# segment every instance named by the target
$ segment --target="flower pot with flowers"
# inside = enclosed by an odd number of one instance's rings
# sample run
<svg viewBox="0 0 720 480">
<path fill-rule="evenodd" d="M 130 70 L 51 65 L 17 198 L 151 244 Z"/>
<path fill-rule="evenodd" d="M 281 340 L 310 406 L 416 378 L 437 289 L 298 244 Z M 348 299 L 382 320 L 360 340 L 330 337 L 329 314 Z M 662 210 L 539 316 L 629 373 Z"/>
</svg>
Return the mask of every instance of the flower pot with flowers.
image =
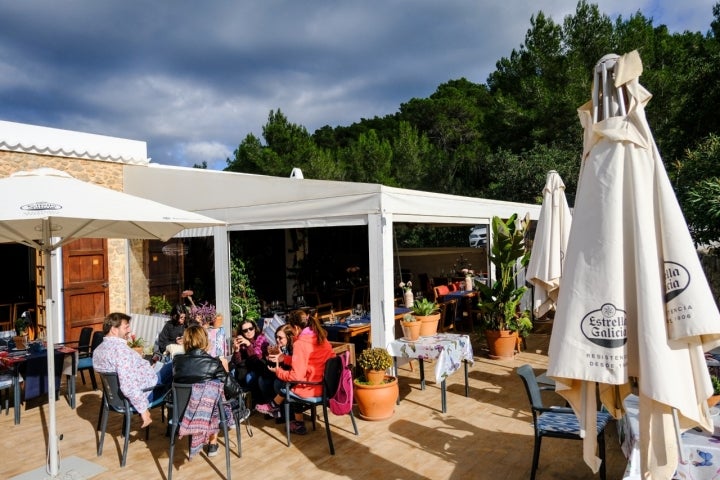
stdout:
<svg viewBox="0 0 720 480">
<path fill-rule="evenodd" d="M 399 392 L 397 378 L 386 374 L 387 370 L 393 366 L 392 356 L 383 348 L 375 347 L 366 349 L 360 354 L 357 360 L 358 366 L 364 370 L 364 377 L 354 380 L 354 397 L 358 407 L 360 418 L 373 421 L 386 419 L 392 417 Z M 375 375 L 379 379 L 372 379 Z"/>
<path fill-rule="evenodd" d="M 461 271 L 465 277 L 465 285 L 464 289 L 467 291 L 472 291 L 473 289 L 473 281 L 474 271 L 471 269 L 465 268 L 461 270 Z"/>
<path fill-rule="evenodd" d="M 407 283 L 403 282 L 400 282 L 399 285 L 403 292 L 403 302 L 406 308 L 411 308 L 414 302 L 414 298 L 412 290 L 412 282 L 408 281 Z"/>
<path fill-rule="evenodd" d="M 440 313 L 439 306 L 436 302 L 430 301 L 426 298 L 423 298 L 414 302 L 411 308 L 411 310 L 417 321 L 421 322 L 420 332 L 419 336 L 431 336 L 437 334 L 438 323 L 441 317 Z"/>
<path fill-rule="evenodd" d="M 127 341 L 128 346 L 139 353 L 140 355 L 144 355 L 144 347 L 145 341 L 140 337 L 136 337 L 133 333 Z"/>
</svg>

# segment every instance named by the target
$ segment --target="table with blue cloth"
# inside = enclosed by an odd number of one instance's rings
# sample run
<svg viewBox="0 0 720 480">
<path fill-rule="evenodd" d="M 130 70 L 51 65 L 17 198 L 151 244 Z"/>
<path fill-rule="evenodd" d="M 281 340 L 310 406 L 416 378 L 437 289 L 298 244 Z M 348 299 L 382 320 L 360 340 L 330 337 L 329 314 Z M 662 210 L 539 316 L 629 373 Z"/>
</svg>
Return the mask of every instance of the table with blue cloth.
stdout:
<svg viewBox="0 0 720 480">
<path fill-rule="evenodd" d="M 33 399 L 48 394 L 47 350 L 32 352 L 28 351 L 12 352 L 2 361 L 11 370 L 13 377 L 14 401 L 14 424 L 20 424 L 20 388 L 21 378 L 24 379 L 25 388 L 24 397 L 25 401 Z M 55 375 L 56 395 L 59 389 L 62 374 L 67 376 L 67 388 L 68 398 L 71 408 L 75 408 L 75 376 L 77 357 L 77 350 L 59 345 L 55 350 Z"/>
<path fill-rule="evenodd" d="M 457 307 L 454 320 L 456 322 L 464 322 L 469 299 L 477 297 L 478 292 L 474 290 L 470 291 L 466 290 L 458 290 L 456 291 L 450 292 L 442 296 L 439 302 L 446 302 L 453 299 L 457 299 Z"/>
<path fill-rule="evenodd" d="M 469 396 L 468 373 L 468 363 L 474 364 L 474 355 L 469 336 L 465 335 L 444 333 L 432 336 L 422 337 L 413 342 L 402 339 L 390 342 L 387 349 L 394 358 L 394 370 L 397 377 L 397 358 L 417 359 L 419 363 L 421 390 L 425 388 L 424 366 L 423 362 L 426 358 L 435 360 L 435 381 L 441 385 L 441 399 L 442 413 L 447 413 L 446 394 L 446 381 L 447 377 L 458 370 L 462 364 L 464 368 L 465 396 Z"/>
<path fill-rule="evenodd" d="M 371 327 L 371 320 L 368 314 L 363 316 L 351 315 L 334 323 L 330 322 L 322 323 L 328 334 L 328 340 L 333 341 L 350 342 L 351 338 L 365 333 L 369 334 Z"/>
</svg>

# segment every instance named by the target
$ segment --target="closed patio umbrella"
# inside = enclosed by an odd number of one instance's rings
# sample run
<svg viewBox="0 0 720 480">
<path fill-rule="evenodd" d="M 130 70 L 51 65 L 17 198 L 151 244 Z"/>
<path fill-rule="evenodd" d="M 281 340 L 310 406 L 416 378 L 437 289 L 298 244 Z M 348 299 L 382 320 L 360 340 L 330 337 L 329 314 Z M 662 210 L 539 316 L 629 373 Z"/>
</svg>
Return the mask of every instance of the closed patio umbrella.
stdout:
<svg viewBox="0 0 720 480">
<path fill-rule="evenodd" d="M 545 186 L 543 190 L 543 201 L 538 221 L 530 260 L 526 270 L 526 279 L 534 285 L 534 293 L 533 310 L 536 318 L 542 317 L 554 310 L 558 297 L 564 259 L 572 221 L 570 210 L 565 195 L 565 186 L 559 174 L 555 170 L 548 172 Z"/>
<path fill-rule="evenodd" d="M 630 392 L 632 378 L 636 378 L 640 400 L 641 466 L 645 478 L 672 478 L 678 462 L 679 431 L 698 425 L 712 431 L 706 400 L 713 393 L 703 352 L 720 345 L 720 316 L 699 261 L 698 256 L 645 117 L 644 108 L 651 96 L 637 81 L 643 68 L 637 51 L 620 57 L 606 55 L 597 66 L 593 99 L 578 110 L 585 131 L 583 158 L 560 294 L 550 343 L 548 375 L 556 380 L 556 390 L 570 402 L 585 429 L 584 461 L 597 472 L 595 411 L 596 383 L 602 403 L 617 417 L 622 413 L 622 399 Z"/>
<path fill-rule="evenodd" d="M 165 241 L 182 230 L 188 228 L 225 225 L 224 223 L 207 217 L 78 180 L 64 172 L 48 168 L 41 168 L 36 170 L 17 172 L 0 180 L 0 243 L 14 242 L 21 243 L 44 252 L 48 258 L 51 251 L 70 241 L 81 238 L 106 238 L 157 239 Z M 50 374 L 48 381 L 49 413 L 48 418 L 49 472 L 54 478 L 58 472 L 58 460 L 55 406 L 53 399 L 55 394 L 55 378 Z M 53 308 L 47 308 L 47 351 L 52 351 L 57 318 L 53 318 Z M 48 355 L 48 372 L 54 372 L 54 355 Z M 51 277 L 51 262 L 47 261 L 45 280 Z M 54 302 L 49 294 L 47 301 L 49 306 Z"/>
</svg>

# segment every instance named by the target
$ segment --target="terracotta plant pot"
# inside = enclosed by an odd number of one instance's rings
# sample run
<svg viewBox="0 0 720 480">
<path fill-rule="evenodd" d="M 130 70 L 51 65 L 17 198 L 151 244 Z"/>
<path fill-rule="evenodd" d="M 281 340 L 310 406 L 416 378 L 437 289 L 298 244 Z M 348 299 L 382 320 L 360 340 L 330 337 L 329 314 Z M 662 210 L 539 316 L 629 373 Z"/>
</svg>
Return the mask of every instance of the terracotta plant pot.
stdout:
<svg viewBox="0 0 720 480">
<path fill-rule="evenodd" d="M 516 347 L 518 339 L 518 335 L 517 331 L 509 331 L 505 330 L 501 331 L 490 330 L 486 330 L 485 335 L 489 350 L 489 358 L 497 360 L 511 360 L 515 358 Z"/>
<path fill-rule="evenodd" d="M 25 349 L 26 347 L 27 336 L 21 335 L 19 336 L 14 336 L 13 339 L 15 346 L 16 349 L 21 350 Z"/>
<path fill-rule="evenodd" d="M 368 383 L 375 385 L 381 384 L 384 380 L 386 375 L 384 370 L 369 370 L 365 369 L 365 377 Z"/>
<path fill-rule="evenodd" d="M 419 336 L 432 336 L 437 334 L 438 323 L 441 317 L 440 313 L 427 316 L 416 316 L 416 320 L 418 320 L 421 324 L 420 332 Z"/>
<path fill-rule="evenodd" d="M 364 420 L 375 421 L 383 420 L 389 418 L 393 415 L 399 392 L 397 377 L 385 376 L 384 379 L 386 383 L 382 383 L 378 385 L 369 385 L 354 383 L 354 397 L 358 407 L 359 413 L 359 417 Z"/>
<path fill-rule="evenodd" d="M 720 401 L 720 395 L 713 395 L 707 399 L 707 402 L 709 407 L 713 407 L 717 405 Z"/>
<path fill-rule="evenodd" d="M 137 352 L 142 356 L 144 355 L 144 348 L 140 346 L 141 347 L 130 347 Z"/>
<path fill-rule="evenodd" d="M 408 322 L 402 321 L 401 324 L 403 335 L 405 339 L 411 341 L 415 341 L 419 338 L 422 325 L 420 321 Z"/>
</svg>

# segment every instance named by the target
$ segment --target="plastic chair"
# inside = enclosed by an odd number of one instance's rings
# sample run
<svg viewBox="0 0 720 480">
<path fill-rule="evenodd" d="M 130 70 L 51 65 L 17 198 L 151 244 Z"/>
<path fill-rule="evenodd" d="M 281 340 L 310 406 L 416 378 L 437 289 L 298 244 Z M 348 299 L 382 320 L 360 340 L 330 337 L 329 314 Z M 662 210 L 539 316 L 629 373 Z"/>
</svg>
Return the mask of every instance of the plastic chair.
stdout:
<svg viewBox="0 0 720 480">
<path fill-rule="evenodd" d="M 438 302 L 442 301 L 442 296 L 447 295 L 450 291 L 449 287 L 446 285 L 437 285 L 433 287 L 434 295 L 434 301 Z"/>
<path fill-rule="evenodd" d="M 582 440 L 580 433 L 580 427 L 578 419 L 571 408 L 559 407 L 545 407 L 542 400 L 541 391 L 532 367 L 526 364 L 517 369 L 517 373 L 521 378 L 525 386 L 531 405 L 535 438 L 531 475 L 530 480 L 534 480 L 539 461 L 539 457 L 542 438 L 546 437 Z M 602 461 L 600 468 L 600 479 L 605 480 L 605 452 L 604 431 L 612 416 L 606 412 L 597 412 L 597 436 L 599 456 Z"/>
<path fill-rule="evenodd" d="M 97 383 L 92 361 L 92 353 L 102 342 L 104 338 L 104 333 L 101 331 L 96 331 L 92 333 L 92 339 L 90 342 L 89 351 L 88 353 L 79 355 L 77 369 L 80 374 L 84 386 L 85 384 L 84 370 L 89 370 L 89 374 L 93 390 L 97 390 Z"/>
<path fill-rule="evenodd" d="M 179 383 L 173 382 L 171 389 L 172 404 L 168 404 L 172 411 L 171 422 L 168 473 L 167 479 L 172 480 L 174 452 L 178 429 L 184 415 L 192 394 L 193 383 Z M 230 450 L 228 437 L 228 423 L 222 403 L 222 396 L 220 396 L 216 405 L 218 409 L 220 420 L 220 424 L 225 440 L 226 468 L 226 474 L 227 480 L 231 480 Z M 237 436 L 238 450 L 238 456 L 241 457 L 240 430 L 239 423 L 237 417 L 235 417 L 235 424 Z M 190 445 L 191 437 L 192 436 L 188 435 L 188 445 Z"/>
<path fill-rule="evenodd" d="M 323 379 L 319 382 L 309 382 L 293 381 L 285 383 L 285 387 L 288 394 L 284 403 L 285 407 L 285 417 L 287 442 L 288 448 L 291 444 L 291 438 L 290 425 L 294 417 L 291 417 L 291 405 L 297 405 L 302 411 L 311 409 L 311 420 L 314 431 L 316 427 L 316 420 L 317 416 L 316 411 L 317 406 L 322 406 L 328 444 L 331 455 L 335 455 L 328 415 L 328 407 L 330 398 L 334 396 L 338 389 L 341 373 L 343 367 L 341 358 L 337 356 L 328 359 L 325 365 Z M 292 393 L 291 388 L 297 385 L 322 385 L 322 394 L 318 397 L 312 397 L 306 398 L 298 396 Z M 355 435 L 359 435 L 354 415 L 351 409 L 349 415 L 351 419 Z"/>
<path fill-rule="evenodd" d="M 98 372 L 101 379 L 103 394 L 98 429 L 101 433 L 100 434 L 97 452 L 98 457 L 102 455 L 105 434 L 107 425 L 108 413 L 111 411 L 124 415 L 123 428 L 124 444 L 120 463 L 120 467 L 124 467 L 126 463 L 130 431 L 130 426 L 132 415 L 138 413 L 121 391 L 118 377 L 116 373 L 102 372 Z M 162 412 L 162 420 L 164 423 L 164 408 L 167 393 L 150 403 L 149 408 L 163 407 Z M 146 441 L 149 437 L 149 427 L 145 427 Z M 157 386 L 145 391 L 149 392 L 157 388 Z"/>
<path fill-rule="evenodd" d="M 10 391 L 13 387 L 13 377 L 12 373 L 3 370 L 0 374 L 0 401 L 2 401 L 2 405 L 0 405 L 0 412 L 3 410 L 3 404 L 7 416 L 9 413 L 9 407 Z M 14 408 L 19 408 L 19 406 L 15 404 Z"/>
</svg>

